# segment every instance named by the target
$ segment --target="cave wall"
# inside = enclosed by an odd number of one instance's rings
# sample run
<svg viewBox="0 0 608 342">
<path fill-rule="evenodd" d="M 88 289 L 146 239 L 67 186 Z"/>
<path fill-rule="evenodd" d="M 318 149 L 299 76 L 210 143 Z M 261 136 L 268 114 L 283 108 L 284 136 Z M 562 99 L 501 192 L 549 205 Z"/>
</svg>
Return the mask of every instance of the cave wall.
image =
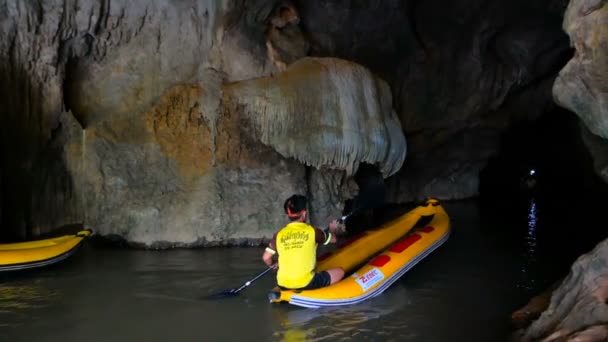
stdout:
<svg viewBox="0 0 608 342">
<path fill-rule="evenodd" d="M 604 181 L 604 182 L 608 183 L 608 141 L 592 133 L 586 125 L 582 125 L 581 129 L 583 140 L 589 151 L 593 159 L 594 168 L 596 172 Z"/>
<path fill-rule="evenodd" d="M 606 76 L 608 72 L 608 6 L 605 0 L 571 0 L 565 13 L 563 27 L 570 37 L 570 43 L 576 51 L 572 59 L 561 69 L 553 87 L 554 100 L 562 106 L 571 110 L 577 114 L 591 132 L 603 138 L 608 140 L 608 81 Z"/>
<path fill-rule="evenodd" d="M 563 27 L 570 37 L 570 44 L 574 47 L 576 52 L 572 58 L 559 73 L 553 86 L 553 95 L 555 100 L 560 106 L 570 109 L 578 115 L 585 126 L 582 130 L 585 143 L 593 156 L 596 172 L 608 183 L 608 146 L 608 85 L 608 2 L 601 0 L 571 0 L 564 16 Z"/>
<path fill-rule="evenodd" d="M 278 73 L 281 60 L 299 52 L 288 48 L 269 56 L 271 44 L 287 39 L 281 32 L 275 32 L 270 44 L 266 36 L 277 10 L 288 3 L 277 1 L 150 1 L 145 3 L 126 1 L 66 1 L 0 2 L 0 79 L 2 118 L 2 211 L 2 236 L 7 239 L 28 238 L 67 223 L 83 222 L 104 235 L 115 234 L 141 244 L 219 242 L 249 237 L 261 237 L 281 222 L 278 199 L 306 190 L 304 167 L 241 135 L 238 119 L 221 109 L 221 83 Z M 306 40 L 291 29 L 288 39 L 306 46 Z M 298 24 L 288 21 L 280 24 L 283 28 Z"/>
<path fill-rule="evenodd" d="M 308 193 L 316 210 L 312 223 L 320 225 L 341 213 L 341 204 L 357 191 L 351 177 L 361 161 L 376 163 L 388 176 L 400 168 L 405 156 L 405 138 L 393 110 L 389 86 L 362 66 L 346 61 L 318 62 L 312 78 L 296 77 L 300 71 L 288 67 L 308 54 L 309 44 L 299 27 L 299 14 L 289 1 L 152 1 L 144 4 L 125 1 L 79 1 L 2 3 L 2 66 L 4 95 L 0 105 L 7 112 L 1 148 L 7 153 L 2 166 L 2 235 L 25 238 L 52 230 L 63 223 L 83 222 L 103 235 L 123 237 L 137 246 L 182 246 L 243 243 L 270 236 L 284 221 L 281 204 L 292 193 Z M 276 111 L 261 124 L 254 119 L 268 114 L 267 106 L 238 109 L 252 97 L 244 93 L 228 96 L 230 89 L 246 89 L 263 94 L 274 81 L 296 91 L 282 112 Z M 287 154 L 279 138 L 265 139 L 267 127 L 278 123 L 298 125 L 291 117 L 309 113 L 314 115 L 303 121 L 329 134 L 316 139 L 296 138 Z M 312 97 L 310 91 L 318 81 L 334 84 Z M 336 99 L 334 106 L 324 106 L 324 95 Z M 336 149 L 334 155 L 323 156 L 324 146 Z M 19 87 L 13 87 L 17 78 L 24 78 Z M 347 122 L 368 124 L 356 128 Z M 363 97 L 370 105 L 360 104 Z M 265 76 L 268 81 L 254 81 Z"/>
<path fill-rule="evenodd" d="M 593 161 L 594 170 L 604 182 L 608 182 L 608 145 L 607 136 L 608 110 L 606 106 L 608 65 L 608 0 L 571 0 L 565 13 L 563 25 L 575 50 L 574 55 L 559 73 L 552 88 L 554 99 L 559 105 L 572 111 L 580 118 L 580 135 Z M 512 336 L 512 341 L 584 341 L 599 341 L 606 340 L 608 333 L 606 323 L 607 283 L 607 271 L 608 239 L 600 242 L 586 254 L 579 257 L 573 264 L 568 275 L 543 294 L 534 298 L 525 306 L 513 314 L 513 320 L 525 319 Z M 593 201 L 585 209 L 604 206 L 605 193 L 596 199 L 586 194 L 582 200 Z M 602 208 L 596 210 L 600 216 Z"/>
<path fill-rule="evenodd" d="M 477 195 L 480 170 L 486 165 L 488 158 L 498 152 L 500 135 L 512 121 L 535 119 L 552 108 L 551 88 L 555 75 L 572 55 L 567 36 L 561 29 L 562 16 L 568 1 L 550 0 L 538 2 L 516 1 L 507 2 L 474 0 L 445 2 L 437 1 L 381 1 L 365 4 L 360 1 L 295 1 L 301 13 L 301 25 L 311 38 L 311 53 L 318 56 L 332 55 L 362 63 L 388 81 L 391 87 L 396 111 L 408 139 L 409 154 L 400 172 L 386 180 L 389 201 L 419 200 L 431 196 L 447 199 L 459 199 Z"/>
<path fill-rule="evenodd" d="M 466 198 L 478 194 L 479 172 L 498 149 L 500 134 L 514 122 L 534 119 L 552 109 L 559 85 L 568 75 L 563 70 L 554 86 L 555 75 L 573 55 L 568 36 L 561 27 L 566 0 L 522 1 L 508 2 L 471 0 L 446 3 L 434 1 L 280 1 L 204 0 L 131 2 L 119 0 L 105 1 L 43 0 L 0 3 L 0 107 L 2 111 L 1 220 L 0 237 L 37 235 L 65 223 L 84 222 L 105 235 L 119 235 L 141 245 L 210 244 L 264 237 L 283 222 L 280 203 L 292 192 L 309 194 L 315 225 L 339 214 L 344 201 L 357 193 L 351 177 L 362 162 L 376 164 L 386 179 L 387 201 L 415 201 L 430 196 L 446 199 Z M 586 27 L 601 20 L 602 7 L 596 4 L 583 11 L 567 10 L 565 28 Z M 601 136 L 602 91 L 594 110 L 571 106 L 595 118 L 584 120 L 594 134 Z M 587 139 L 600 175 L 604 170 L 602 140 Z M 594 54 L 580 54 L 581 43 L 574 43 L 578 59 L 585 57 L 601 66 L 604 60 Z M 560 105 L 577 104 L 590 96 L 558 97 Z M 308 126 L 300 137 L 294 127 L 299 117 Z M 585 69 L 595 88 L 603 89 L 597 75 Z M 574 26 L 578 15 L 594 21 Z M 601 30 L 593 43 L 603 45 Z"/>
</svg>

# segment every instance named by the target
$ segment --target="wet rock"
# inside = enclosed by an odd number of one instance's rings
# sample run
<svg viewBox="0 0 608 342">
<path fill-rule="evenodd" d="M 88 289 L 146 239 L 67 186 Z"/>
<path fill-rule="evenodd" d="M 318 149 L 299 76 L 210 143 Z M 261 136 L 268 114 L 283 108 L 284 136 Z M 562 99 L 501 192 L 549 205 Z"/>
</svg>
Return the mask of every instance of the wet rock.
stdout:
<svg viewBox="0 0 608 342">
<path fill-rule="evenodd" d="M 536 320 L 531 323 L 525 330 L 518 332 L 514 337 L 515 341 L 604 341 L 606 337 L 606 328 L 608 320 L 608 263 L 608 239 L 597 245 L 592 251 L 578 258 L 572 266 L 569 274 L 552 293 L 549 305 Z"/>
<path fill-rule="evenodd" d="M 546 310 L 550 304 L 551 296 L 553 292 L 560 283 L 555 283 L 554 285 L 540 294 L 534 297 L 523 307 L 519 309 L 512 314 L 511 319 L 513 326 L 517 329 L 522 329 L 527 327 L 542 314 L 542 312 Z"/>
<path fill-rule="evenodd" d="M 594 134 L 585 126 L 581 128 L 582 132 L 582 136 L 583 140 L 593 159 L 594 163 L 594 168 L 596 172 L 604 181 L 604 182 L 608 183 L 608 140 L 602 138 Z"/>
<path fill-rule="evenodd" d="M 563 28 L 569 34 L 571 45 L 575 48 L 576 52 L 574 56 L 560 72 L 554 84 L 553 91 L 556 102 L 576 113 L 593 133 L 608 140 L 608 81 L 606 77 L 608 73 L 608 2 L 604 0 L 571 0 L 564 16 Z"/>
</svg>

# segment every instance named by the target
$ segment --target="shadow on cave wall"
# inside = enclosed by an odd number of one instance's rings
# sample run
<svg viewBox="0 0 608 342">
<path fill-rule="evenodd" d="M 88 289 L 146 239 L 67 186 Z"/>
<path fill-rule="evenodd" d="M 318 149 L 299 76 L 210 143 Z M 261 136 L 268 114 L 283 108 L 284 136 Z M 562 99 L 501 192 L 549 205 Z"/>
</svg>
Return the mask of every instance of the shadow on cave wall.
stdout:
<svg viewBox="0 0 608 342">
<path fill-rule="evenodd" d="M 39 84 L 28 76 L 28 71 L 14 66 L 10 60 L 0 60 L 0 104 L 2 119 L 0 130 L 0 242 L 22 241 L 31 239 L 69 218 L 74 209 L 71 203 L 73 199 L 72 182 L 64 165 L 62 156 L 63 142 L 54 138 L 61 128 L 49 129 L 49 122 L 43 118 L 44 106 L 44 94 Z"/>
<path fill-rule="evenodd" d="M 32 225 L 30 219 L 31 205 L 29 200 L 32 189 L 28 181 L 31 177 L 30 157 L 36 153 L 34 148 L 37 138 L 33 130 L 38 126 L 35 122 L 35 108 L 28 108 L 25 104 L 40 96 L 40 90 L 32 86 L 25 70 L 11 68 L 9 60 L 0 60 L 0 74 L 3 78 L 0 82 L 0 106 L 3 120 L 0 130 L 0 151 L 1 155 L 0 176 L 0 241 L 12 240 L 19 236 L 28 237 Z"/>
</svg>

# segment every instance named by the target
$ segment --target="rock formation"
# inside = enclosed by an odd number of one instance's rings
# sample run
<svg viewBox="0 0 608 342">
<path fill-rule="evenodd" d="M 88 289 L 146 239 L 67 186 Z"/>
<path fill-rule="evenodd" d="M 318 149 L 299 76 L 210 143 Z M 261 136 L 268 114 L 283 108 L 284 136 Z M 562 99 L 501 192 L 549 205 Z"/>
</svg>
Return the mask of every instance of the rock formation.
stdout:
<svg viewBox="0 0 608 342">
<path fill-rule="evenodd" d="M 244 119 L 243 124 L 255 139 L 272 148 L 284 157 L 296 159 L 302 163 L 314 167 L 309 178 L 309 191 L 312 202 L 311 221 L 317 224 L 325 224 L 329 218 L 340 214 L 343 202 L 356 195 L 352 178 L 361 163 L 377 165 L 386 178 L 400 170 L 406 155 L 406 142 L 399 122 L 391 106 L 391 92 L 386 83 L 361 66 L 344 60 L 332 58 L 303 58 L 291 65 L 286 71 L 275 76 L 227 84 L 224 89 L 225 102 L 231 112 L 242 111 Z M 344 176 L 331 170 L 346 170 Z M 336 175 L 340 181 L 336 182 Z"/>
<path fill-rule="evenodd" d="M 576 50 L 574 56 L 560 72 L 553 86 L 553 93 L 557 103 L 575 112 L 581 119 L 584 126 L 581 128 L 583 141 L 594 160 L 595 171 L 604 181 L 608 181 L 608 131 L 607 83 L 608 67 L 608 2 L 604 0 L 571 0 L 565 14 L 563 29 L 569 34 L 571 43 Z M 580 257 L 572 266 L 569 274 L 555 290 L 549 289 L 543 297 L 551 299 L 544 305 L 533 305 L 543 302 L 539 297 L 532 299 L 528 305 L 515 313 L 513 318 L 526 323 L 514 334 L 513 339 L 517 341 L 606 341 L 608 336 L 608 240 L 604 240 L 588 253 Z"/>
<path fill-rule="evenodd" d="M 582 134 L 585 145 L 588 149 L 594 161 L 594 168 L 596 172 L 604 181 L 608 183 L 608 141 L 590 132 L 586 125 L 580 129 L 582 129 Z"/>
<path fill-rule="evenodd" d="M 556 102 L 576 113 L 593 133 L 608 140 L 608 81 L 606 75 L 608 75 L 608 2 L 604 0 L 571 0 L 564 16 L 563 29 L 569 34 L 571 45 L 575 48 L 576 54 L 559 73 L 554 85 L 553 91 Z"/>
<path fill-rule="evenodd" d="M 516 341 L 543 341 L 547 342 L 560 341 L 605 341 L 608 337 L 608 279 L 608 239 L 597 245 L 592 251 L 578 258 L 573 265 L 569 274 L 551 294 L 549 304 L 533 305 L 544 301 L 539 298 L 535 298 L 524 308 L 514 315 L 514 319 L 525 314 L 533 316 L 540 315 L 527 329 L 518 331 L 512 338 Z"/>
<path fill-rule="evenodd" d="M 356 195 L 356 188 L 349 176 L 361 161 L 377 165 L 389 175 L 397 171 L 405 157 L 405 140 L 391 107 L 389 88 L 360 65 L 332 59 L 302 59 L 277 76 L 227 84 L 223 88 L 224 100 L 214 122 L 206 112 L 211 107 L 205 93 L 217 94 L 219 90 L 209 86 L 176 86 L 166 92 L 149 112 L 102 121 L 69 136 L 65 156 L 70 174 L 75 177 L 87 222 L 103 234 L 121 236 L 134 243 L 154 246 L 237 243 L 269 236 L 283 221 L 281 202 L 292 193 L 308 193 L 311 197 L 311 206 L 315 208 L 311 221 L 319 225 L 341 213 L 340 204 Z M 77 126 L 68 113 L 64 113 L 65 127 Z M 314 166 L 308 177 L 302 163 Z"/>
<path fill-rule="evenodd" d="M 268 236 L 285 221 L 281 210 L 282 200 L 292 193 L 307 193 L 315 210 L 312 223 L 324 225 L 329 217 L 339 215 L 344 201 L 356 195 L 357 187 L 352 178 L 361 162 L 377 164 L 387 177 L 400 169 L 406 154 L 404 135 L 392 106 L 391 91 L 387 84 L 361 65 L 337 59 L 304 59 L 310 46 L 299 27 L 299 13 L 290 1 L 187 1 L 178 3 L 158 0 L 143 4 L 125 1 L 93 1 L 82 2 L 67 1 L 6 3 L 0 7 L 3 22 L 1 34 L 3 107 L 8 112 L 1 146 L 8 156 L 2 169 L 3 223 L 13 225 L 12 231 L 36 235 L 63 223 L 83 222 L 104 236 L 118 236 L 134 244 L 148 246 L 184 246 L 251 242 Z M 308 125 L 300 132 L 298 118 L 304 114 Z M 265 103 L 256 96 L 271 96 Z"/>
<path fill-rule="evenodd" d="M 357 64 L 334 58 L 303 58 L 296 62 L 285 72 L 273 77 L 238 82 L 225 88 L 224 93 L 234 102 L 243 109 L 253 135 L 256 139 L 273 148 L 286 158 L 294 158 L 305 164 L 318 168 L 323 167 L 346 170 L 348 175 L 353 175 L 361 162 L 378 166 L 386 178 L 400 170 L 406 155 L 406 143 L 401 126 L 393 109 L 390 89 L 384 81 L 375 77 L 369 70 Z"/>
<path fill-rule="evenodd" d="M 287 1 L 172 1 L 156 0 L 143 3 L 127 1 L 58 1 L 0 2 L 0 90 L 4 122 L 2 126 L 2 223 L 21 237 L 46 231 L 65 223 L 84 222 L 104 234 L 116 233 L 137 242 L 170 241 L 178 243 L 191 243 L 204 238 L 218 242 L 227 237 L 263 236 L 279 219 L 271 207 L 281 208 L 276 199 L 304 190 L 304 168 L 289 161 L 275 162 L 275 157 L 243 157 L 268 162 L 258 169 L 247 169 L 247 162 L 226 172 L 208 168 L 227 159 L 237 165 L 244 154 L 234 123 L 227 123 L 221 106 L 221 83 L 262 76 L 279 71 L 268 58 L 266 31 Z M 257 199 L 240 211 L 245 222 L 231 224 L 235 202 L 228 198 L 241 199 L 245 204 L 252 199 L 237 196 L 247 192 Z M 306 46 L 305 37 L 291 31 L 287 39 L 278 31 L 271 36 L 274 43 L 288 40 L 299 46 Z M 284 65 L 301 56 L 287 48 L 278 58 Z M 230 152 L 220 143 L 236 144 Z M 207 181 L 216 172 L 222 180 Z M 276 186 L 258 186 L 272 179 Z M 271 205 L 266 208 L 262 197 L 267 195 Z M 208 232 L 193 232 L 193 225 Z M 231 132 L 229 137 L 223 136 L 223 129 Z M 266 220 L 262 217 L 273 215 L 276 219 Z M 265 232 L 249 234 L 248 229 Z M 231 234 L 237 230 L 243 230 L 243 234 Z"/>
<path fill-rule="evenodd" d="M 556 74 L 571 56 L 567 35 L 561 29 L 562 15 L 568 0 L 551 0 L 535 2 L 517 0 L 508 2 L 475 0 L 445 1 L 378 1 L 366 7 L 347 0 L 327 0 L 311 1 L 296 1 L 301 25 L 310 37 L 312 55 L 335 56 L 351 60 L 367 66 L 388 82 L 392 90 L 396 111 L 408 141 L 408 156 L 400 172 L 386 180 L 390 201 L 420 200 L 428 196 L 450 199 L 468 198 L 477 194 L 480 169 L 484 168 L 489 157 L 497 153 L 501 133 L 515 120 L 533 120 L 552 107 L 551 88 Z"/>
<path fill-rule="evenodd" d="M 370 1 L 360 5 L 347 0 L 224 0 L 152 0 L 144 3 L 122 0 L 39 0 L 31 1 L 0 1 L 0 106 L 4 120 L 0 140 L 3 162 L 0 168 L 1 238 L 28 238 L 66 223 L 83 222 L 104 235 L 116 235 L 145 246 L 240 243 L 266 237 L 283 222 L 281 202 L 294 191 L 310 196 L 313 223 L 320 224 L 341 212 L 344 202 L 358 194 L 353 178 L 361 164 L 376 166 L 385 180 L 387 200 L 398 202 L 418 200 L 427 196 L 449 199 L 472 197 L 478 193 L 479 172 L 498 148 L 501 133 L 514 121 L 534 119 L 553 105 L 551 92 L 555 75 L 573 53 L 560 23 L 567 0 L 517 1 Z M 582 47 L 594 52 L 601 35 L 586 38 L 588 26 L 603 23 L 604 1 L 592 1 L 581 10 L 577 0 L 568 9 L 565 27 L 573 27 L 576 57 L 553 87 L 559 103 L 578 111 L 593 133 L 602 137 L 603 84 L 594 72 L 603 71 L 602 56 L 577 51 Z M 581 69 L 585 83 L 595 91 L 568 90 L 575 80 L 568 71 Z M 596 158 L 597 172 L 604 170 L 602 142 L 586 139 Z"/>
</svg>

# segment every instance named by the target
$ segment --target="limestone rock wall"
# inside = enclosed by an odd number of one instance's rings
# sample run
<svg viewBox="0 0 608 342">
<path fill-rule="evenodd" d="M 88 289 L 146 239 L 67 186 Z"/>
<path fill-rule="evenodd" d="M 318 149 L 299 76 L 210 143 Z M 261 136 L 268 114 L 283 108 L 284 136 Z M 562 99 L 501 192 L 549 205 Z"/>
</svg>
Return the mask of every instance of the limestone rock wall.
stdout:
<svg viewBox="0 0 608 342">
<path fill-rule="evenodd" d="M 0 167 L 0 238 L 27 238 L 66 223 L 85 222 L 105 234 L 122 236 L 135 243 L 147 245 L 215 243 L 265 237 L 282 223 L 281 203 L 292 192 L 309 194 L 314 208 L 313 223 L 323 225 L 328 218 L 339 214 L 343 202 L 358 192 L 351 179 L 361 163 L 377 165 L 385 179 L 389 201 L 410 201 L 432 196 L 444 199 L 467 198 L 478 193 L 479 172 L 498 148 L 501 133 L 515 120 L 533 119 L 553 106 L 552 90 L 557 102 L 576 111 L 596 137 L 605 138 L 605 53 L 605 0 L 572 0 L 563 21 L 573 46 L 560 25 L 568 0 L 512 1 L 465 0 L 448 3 L 437 1 L 264 0 L 153 0 L 144 2 L 121 0 L 56 0 L 12 1 L 0 1 L 0 110 L 2 114 L 0 145 L 3 161 Z M 596 158 L 596 170 L 604 173 L 603 140 L 596 141 L 586 140 Z M 575 50 L 575 55 L 553 84 L 556 75 Z"/>
<path fill-rule="evenodd" d="M 576 113 L 593 133 L 608 140 L 608 2 L 604 0 L 571 0 L 564 16 L 563 27 L 570 37 L 570 43 L 574 48 L 576 52 L 573 57 L 559 73 L 553 87 L 553 92 L 556 102 Z"/>
<path fill-rule="evenodd" d="M 594 134 L 593 134 L 586 126 L 582 128 L 582 132 L 583 140 L 592 157 L 594 161 L 594 168 L 596 172 L 604 181 L 608 183 L 608 141 Z"/>
<path fill-rule="evenodd" d="M 607 324 L 608 316 L 608 308 L 606 304 L 608 297 L 608 239 L 597 245 L 592 251 L 578 258 L 571 268 L 570 272 L 566 278 L 558 284 L 551 294 L 548 306 L 541 306 L 542 312 L 538 318 L 532 322 L 530 326 L 515 333 L 513 337 L 513 341 L 604 341 L 608 336 Z"/>
<path fill-rule="evenodd" d="M 430 195 L 448 200 L 478 195 L 479 172 L 485 167 L 489 157 L 497 153 L 502 133 L 516 120 L 533 120 L 554 106 L 551 89 L 555 75 L 571 56 L 567 36 L 561 29 L 562 15 L 569 0 L 509 1 L 462 0 L 456 1 L 403 1 L 393 0 L 369 2 L 367 7 L 348 0 L 300 0 L 295 2 L 299 10 L 303 29 L 308 32 L 311 40 L 311 54 L 315 56 L 334 56 L 351 60 L 369 67 L 391 86 L 395 110 L 408 141 L 408 155 L 401 170 L 386 181 L 389 199 L 393 201 L 421 200 Z"/>
<path fill-rule="evenodd" d="M 222 109 L 220 85 L 224 82 L 258 77 L 280 71 L 277 65 L 289 63 L 306 53 L 306 38 L 295 28 L 297 21 L 287 20 L 269 37 L 268 31 L 286 9 L 294 9 L 288 1 L 207 1 L 203 0 L 138 2 L 117 0 L 97 1 L 55 0 L 51 1 L 0 1 L 0 104 L 3 120 L 1 142 L 3 161 L 0 193 L 2 201 L 0 238 L 28 238 L 66 223 L 83 222 L 103 234 L 118 234 L 135 243 L 151 244 L 157 241 L 184 244 L 208 241 L 215 243 L 247 237 L 263 237 L 279 223 L 278 199 L 305 190 L 304 168 L 253 141 L 242 142 L 238 127 Z M 287 40 L 298 48 L 283 43 L 281 53 L 271 55 L 270 48 Z"/>
<path fill-rule="evenodd" d="M 162 247 L 251 243 L 267 236 L 283 223 L 282 200 L 293 193 L 304 193 L 307 188 L 304 168 L 295 161 L 286 160 L 271 149 L 256 142 L 241 132 L 238 118 L 229 113 L 222 114 L 216 124 L 216 136 L 212 135 L 210 127 L 203 113 L 205 107 L 201 100 L 204 89 L 197 86 L 176 86 L 167 91 L 155 105 L 138 120 L 127 117 L 110 125 L 82 130 L 70 117 L 70 113 L 64 113 L 66 121 L 72 120 L 72 127 L 81 131 L 66 143 L 65 155 L 70 173 L 74 177 L 84 209 L 84 221 L 103 235 L 120 237 L 136 245 Z"/>
<path fill-rule="evenodd" d="M 377 165 L 386 178 L 395 173 L 401 168 L 406 155 L 406 141 L 400 124 L 392 107 L 391 91 L 387 84 L 360 65 L 336 58 L 303 58 L 293 64 L 284 72 L 274 77 L 260 78 L 229 85 L 225 88 L 225 94 L 246 113 L 253 135 L 263 143 L 272 147 L 285 157 L 295 159 L 318 168 L 324 167 L 348 171 L 347 175 L 353 175 L 361 162 Z"/>
<path fill-rule="evenodd" d="M 3 111 L 2 147 L 2 238 L 29 238 L 63 224 L 82 222 L 102 235 L 121 237 L 138 246 L 183 246 L 244 243 L 268 237 L 285 222 L 281 202 L 292 193 L 308 194 L 315 209 L 313 223 L 322 225 L 340 213 L 343 202 L 357 193 L 351 178 L 360 162 L 378 163 L 386 174 L 397 172 L 405 156 L 405 139 L 392 108 L 390 88 L 361 65 L 336 60 L 327 68 L 302 81 L 290 76 L 290 66 L 309 54 L 310 45 L 300 26 L 300 14 L 290 1 L 197 0 L 136 2 L 119 0 L 95 1 L 56 0 L 52 1 L 0 2 L 0 90 L 0 107 Z M 295 92 L 288 99 L 299 107 L 281 107 L 281 116 L 256 117 L 256 110 L 241 111 L 230 104 L 246 102 L 247 96 L 225 97 L 224 90 L 246 88 L 255 93 L 268 91 L 253 80 L 273 76 Z M 315 115 L 333 120 L 352 121 L 354 126 L 335 125 L 341 132 L 334 131 L 331 122 L 309 130 L 296 141 L 308 147 L 295 154 L 282 143 L 293 144 L 277 127 L 289 130 L 291 119 L 307 109 L 324 109 L 322 93 L 306 91 L 318 87 L 317 82 L 328 82 L 324 90 L 336 94 L 336 103 Z"/>
</svg>

